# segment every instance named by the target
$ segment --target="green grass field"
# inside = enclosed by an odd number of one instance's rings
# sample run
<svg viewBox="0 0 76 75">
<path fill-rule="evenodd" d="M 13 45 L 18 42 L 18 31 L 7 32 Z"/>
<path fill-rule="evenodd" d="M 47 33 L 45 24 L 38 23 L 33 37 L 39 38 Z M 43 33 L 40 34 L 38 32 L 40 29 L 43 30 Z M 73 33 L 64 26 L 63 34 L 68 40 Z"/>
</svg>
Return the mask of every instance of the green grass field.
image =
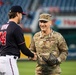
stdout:
<svg viewBox="0 0 76 75">
<path fill-rule="evenodd" d="M 18 66 L 20 74 L 21 75 L 35 75 L 35 70 L 36 62 L 30 61 L 18 61 Z M 61 75 L 76 75 L 76 61 L 65 61 L 67 62 L 63 62 L 61 65 L 62 72 Z"/>
</svg>

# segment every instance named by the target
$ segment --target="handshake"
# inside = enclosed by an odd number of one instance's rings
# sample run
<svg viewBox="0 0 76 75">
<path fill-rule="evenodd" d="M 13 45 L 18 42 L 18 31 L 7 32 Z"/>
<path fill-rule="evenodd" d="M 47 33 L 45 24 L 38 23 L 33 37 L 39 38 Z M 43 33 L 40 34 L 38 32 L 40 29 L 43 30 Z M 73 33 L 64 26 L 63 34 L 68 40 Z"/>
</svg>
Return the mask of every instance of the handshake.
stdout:
<svg viewBox="0 0 76 75">
<path fill-rule="evenodd" d="M 33 60 L 33 61 L 37 60 L 37 56 L 36 53 L 32 52 L 34 55 L 33 59 L 32 57 L 28 57 L 29 60 Z"/>
</svg>

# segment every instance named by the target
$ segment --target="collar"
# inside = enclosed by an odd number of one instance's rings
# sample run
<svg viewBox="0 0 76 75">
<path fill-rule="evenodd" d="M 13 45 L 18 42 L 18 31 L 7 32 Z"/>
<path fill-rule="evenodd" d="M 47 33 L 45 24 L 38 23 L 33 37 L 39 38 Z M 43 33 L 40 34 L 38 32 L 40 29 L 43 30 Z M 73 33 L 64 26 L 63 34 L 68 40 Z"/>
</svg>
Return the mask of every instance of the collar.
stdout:
<svg viewBox="0 0 76 75">
<path fill-rule="evenodd" d="M 52 32 L 47 35 L 50 37 L 53 35 L 54 31 L 52 29 Z M 42 35 L 42 34 L 41 30 L 40 32 L 40 38 L 45 36 Z"/>
</svg>

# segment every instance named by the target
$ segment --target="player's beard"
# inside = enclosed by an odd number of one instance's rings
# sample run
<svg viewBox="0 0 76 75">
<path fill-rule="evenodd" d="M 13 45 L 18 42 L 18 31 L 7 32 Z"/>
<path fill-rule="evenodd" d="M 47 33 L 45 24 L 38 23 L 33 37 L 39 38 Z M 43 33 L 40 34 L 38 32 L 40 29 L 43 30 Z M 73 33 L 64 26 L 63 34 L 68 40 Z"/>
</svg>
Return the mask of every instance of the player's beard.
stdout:
<svg viewBox="0 0 76 75">
<path fill-rule="evenodd" d="M 20 24 L 21 21 L 19 17 L 18 20 L 17 24 Z"/>
</svg>

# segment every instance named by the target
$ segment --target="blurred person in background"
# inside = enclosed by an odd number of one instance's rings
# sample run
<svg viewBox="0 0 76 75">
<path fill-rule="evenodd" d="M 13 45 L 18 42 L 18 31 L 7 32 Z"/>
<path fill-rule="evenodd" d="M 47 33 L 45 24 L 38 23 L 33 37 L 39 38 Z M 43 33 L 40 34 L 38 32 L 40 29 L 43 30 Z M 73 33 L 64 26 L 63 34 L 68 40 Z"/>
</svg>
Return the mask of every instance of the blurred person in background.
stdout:
<svg viewBox="0 0 76 75">
<path fill-rule="evenodd" d="M 20 58 L 20 51 L 25 55 L 31 57 L 33 61 L 34 60 L 36 59 L 36 54 L 33 54 L 26 46 L 23 34 L 22 28 L 18 25 L 20 22 L 22 18 L 22 15 L 25 15 L 25 13 L 23 13 L 23 11 L 21 7 L 22 6 L 12 6 L 8 14 L 9 16 L 9 20 L 5 25 L 4 23 L 0 29 L 0 75 L 19 75 L 19 73 L 17 65 L 17 59 Z"/>
<path fill-rule="evenodd" d="M 62 62 L 66 60 L 68 53 L 68 48 L 65 40 L 62 35 L 58 32 L 55 31 L 51 28 L 52 24 L 52 16 L 50 14 L 46 13 L 42 13 L 41 15 L 40 13 L 39 20 L 39 26 L 41 30 L 42 31 L 40 31 L 36 33 L 35 34 L 33 37 L 32 41 L 29 48 L 31 51 L 36 53 L 37 55 L 37 61 L 36 72 L 35 70 L 36 75 L 59 75 L 61 74 L 61 70 L 60 65 Z"/>
<path fill-rule="evenodd" d="M 0 6 L 2 6 L 4 4 L 2 0 L 0 0 Z"/>
</svg>

